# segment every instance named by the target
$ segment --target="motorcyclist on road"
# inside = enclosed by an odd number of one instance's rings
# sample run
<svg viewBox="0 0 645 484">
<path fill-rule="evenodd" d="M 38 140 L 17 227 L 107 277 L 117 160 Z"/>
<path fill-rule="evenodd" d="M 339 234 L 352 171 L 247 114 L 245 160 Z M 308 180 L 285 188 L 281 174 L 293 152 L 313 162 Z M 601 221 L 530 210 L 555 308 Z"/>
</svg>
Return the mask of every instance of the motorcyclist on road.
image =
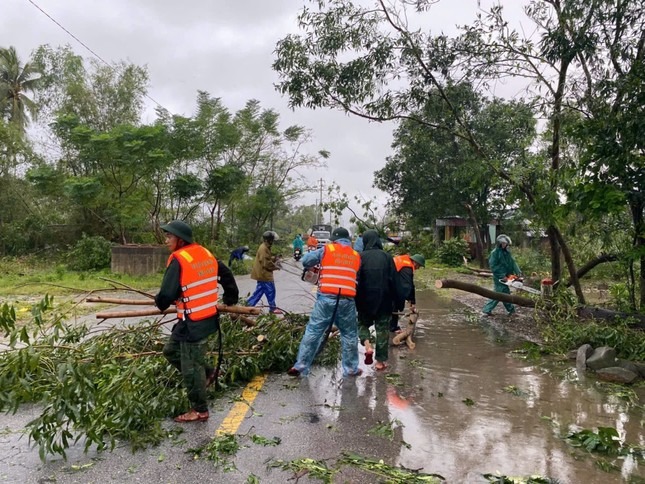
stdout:
<svg viewBox="0 0 645 484">
<path fill-rule="evenodd" d="M 309 251 L 316 250 L 318 245 L 318 239 L 312 235 L 309 235 L 307 241 L 307 246 Z"/>
<path fill-rule="evenodd" d="M 295 252 L 296 249 L 300 249 L 302 253 L 304 246 L 304 241 L 302 238 L 301 234 L 297 234 L 295 238 L 292 243 L 292 245 Z"/>
</svg>

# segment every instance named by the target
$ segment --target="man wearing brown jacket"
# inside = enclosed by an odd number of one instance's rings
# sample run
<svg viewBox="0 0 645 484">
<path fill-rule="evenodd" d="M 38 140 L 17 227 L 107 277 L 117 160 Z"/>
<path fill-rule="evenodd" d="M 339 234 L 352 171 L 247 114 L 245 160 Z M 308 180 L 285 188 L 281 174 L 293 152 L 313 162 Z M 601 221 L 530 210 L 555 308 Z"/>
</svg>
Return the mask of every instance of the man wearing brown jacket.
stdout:
<svg viewBox="0 0 645 484">
<path fill-rule="evenodd" d="M 281 310 L 277 308 L 275 299 L 276 293 L 273 272 L 280 269 L 279 264 L 276 260 L 276 256 L 272 255 L 271 248 L 274 241 L 279 239 L 277 235 L 274 231 L 266 231 L 263 235 L 263 242 L 258 249 L 254 262 L 251 274 L 251 278 L 257 281 L 256 287 L 254 293 L 248 298 L 247 302 L 248 306 L 254 306 L 259 302 L 263 295 L 267 297 L 270 312 L 274 314 L 282 314 Z"/>
</svg>

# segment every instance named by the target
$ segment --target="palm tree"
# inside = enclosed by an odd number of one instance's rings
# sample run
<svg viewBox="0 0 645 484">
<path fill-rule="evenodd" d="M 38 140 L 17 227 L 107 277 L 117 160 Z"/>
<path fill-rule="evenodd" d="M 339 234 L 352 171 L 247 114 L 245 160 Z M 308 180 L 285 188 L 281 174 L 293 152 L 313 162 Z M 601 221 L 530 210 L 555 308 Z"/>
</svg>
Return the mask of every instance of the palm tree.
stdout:
<svg viewBox="0 0 645 484">
<path fill-rule="evenodd" d="M 14 47 L 6 48 L 0 48 L 0 116 L 16 126 L 23 133 L 29 121 L 35 119 L 38 106 L 24 93 L 37 90 L 40 79 L 39 70 L 33 63 L 28 62 L 22 65 Z"/>
</svg>

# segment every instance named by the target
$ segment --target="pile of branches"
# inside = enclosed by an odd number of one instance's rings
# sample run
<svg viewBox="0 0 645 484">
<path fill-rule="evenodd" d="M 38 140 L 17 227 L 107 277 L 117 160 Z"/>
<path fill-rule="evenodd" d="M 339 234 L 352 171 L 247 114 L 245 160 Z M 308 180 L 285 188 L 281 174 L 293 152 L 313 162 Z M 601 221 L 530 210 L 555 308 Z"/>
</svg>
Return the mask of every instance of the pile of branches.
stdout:
<svg viewBox="0 0 645 484">
<path fill-rule="evenodd" d="M 7 348 L 0 355 L 0 412 L 17 412 L 22 404 L 34 403 L 43 407 L 40 415 L 25 426 L 30 439 L 38 447 L 41 460 L 54 453 L 66 457 L 65 450 L 79 442 L 86 451 L 93 447 L 100 451 L 114 448 L 118 441 L 129 441 L 133 451 L 157 444 L 170 435 L 163 424 L 171 417 L 186 410 L 188 403 L 181 385 L 180 375 L 164 358 L 162 352 L 171 322 L 146 318 L 132 325 L 109 325 L 69 323 L 69 313 L 53 308 L 53 298 L 47 296 L 32 308 L 31 320 L 27 322 L 17 321 L 15 308 L 7 303 L 0 307 L 0 325 Z M 258 316 L 253 326 L 246 326 L 223 314 L 221 321 L 225 374 L 222 388 L 241 385 L 260 373 L 287 370 L 294 362 L 307 318 L 301 315 L 288 315 L 284 318 L 268 315 Z M 328 344 L 320 363 L 336 362 L 338 355 L 337 343 Z M 207 341 L 215 364 L 218 353 L 216 334 Z M 211 389 L 211 397 L 216 398 L 224 393 Z"/>
</svg>

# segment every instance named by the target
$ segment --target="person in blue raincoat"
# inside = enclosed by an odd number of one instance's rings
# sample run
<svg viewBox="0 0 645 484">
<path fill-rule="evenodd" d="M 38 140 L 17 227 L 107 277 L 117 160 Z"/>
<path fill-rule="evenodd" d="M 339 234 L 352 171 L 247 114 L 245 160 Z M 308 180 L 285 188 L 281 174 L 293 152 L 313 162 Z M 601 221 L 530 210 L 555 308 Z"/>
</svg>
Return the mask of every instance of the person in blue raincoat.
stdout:
<svg viewBox="0 0 645 484">
<path fill-rule="evenodd" d="M 305 243 L 303 239 L 302 238 L 301 234 L 297 234 L 292 243 L 292 246 L 295 252 L 296 249 L 300 249 L 301 253 L 304 252 L 304 247 Z"/>
<path fill-rule="evenodd" d="M 512 275 L 521 276 L 521 271 L 518 265 L 510 253 L 511 239 L 507 235 L 501 234 L 496 238 L 496 247 L 491 253 L 489 260 L 489 266 L 493 274 L 494 290 L 501 293 L 510 294 L 510 290 L 508 286 L 502 283 L 501 280 L 506 280 L 507 276 Z M 500 301 L 491 298 L 482 309 L 484 315 L 489 316 Z M 502 302 L 509 315 L 514 313 L 515 309 L 513 303 Z"/>
<path fill-rule="evenodd" d="M 329 243 L 314 251 L 305 254 L 302 260 L 303 267 L 308 268 L 321 264 L 318 294 L 301 342 L 295 364 L 288 370 L 288 374 L 295 377 L 308 375 L 312 364 L 326 336 L 334 325 L 339 329 L 341 337 L 341 355 L 343 376 L 358 376 L 363 372 L 358 367 L 358 332 L 357 313 L 354 298 L 356 294 L 356 279 L 360 264 L 360 255 L 352 248 L 349 233 L 344 227 L 338 227 L 332 232 Z"/>
<path fill-rule="evenodd" d="M 228 263 L 228 267 L 232 267 L 232 265 L 233 261 L 237 260 L 239 261 L 243 261 L 244 257 L 245 254 L 250 250 L 249 246 L 245 245 L 237 248 L 232 251 L 231 251 Z"/>
</svg>

